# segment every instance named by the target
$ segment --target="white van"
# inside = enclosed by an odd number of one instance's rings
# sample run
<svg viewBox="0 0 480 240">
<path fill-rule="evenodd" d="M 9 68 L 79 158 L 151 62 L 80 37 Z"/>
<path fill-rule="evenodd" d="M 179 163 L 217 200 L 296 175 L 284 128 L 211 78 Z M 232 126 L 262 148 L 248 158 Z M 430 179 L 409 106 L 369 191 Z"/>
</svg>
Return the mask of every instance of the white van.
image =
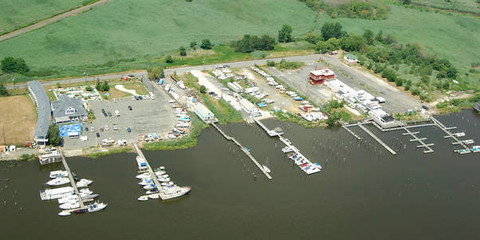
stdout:
<svg viewBox="0 0 480 240">
<path fill-rule="evenodd" d="M 117 117 L 121 116 L 120 115 L 119 110 L 116 110 L 114 111 Z"/>
</svg>

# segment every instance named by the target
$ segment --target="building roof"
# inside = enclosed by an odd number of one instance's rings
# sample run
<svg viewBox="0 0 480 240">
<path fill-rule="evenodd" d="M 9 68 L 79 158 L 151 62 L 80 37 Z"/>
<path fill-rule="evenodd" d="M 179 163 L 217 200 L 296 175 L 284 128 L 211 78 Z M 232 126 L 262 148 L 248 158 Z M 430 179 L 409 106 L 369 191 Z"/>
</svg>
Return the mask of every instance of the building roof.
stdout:
<svg viewBox="0 0 480 240">
<path fill-rule="evenodd" d="M 208 116 L 210 113 L 213 117 L 215 115 L 206 107 L 201 103 L 197 103 L 194 105 L 194 109 L 196 113 L 201 115 L 204 116 Z"/>
<path fill-rule="evenodd" d="M 37 108 L 37 123 L 36 128 L 34 134 L 34 140 L 41 139 L 46 139 L 47 137 L 50 121 L 51 111 L 50 102 L 45 91 L 38 80 L 28 82 L 28 87 L 35 101 Z"/>
<path fill-rule="evenodd" d="M 61 119 L 65 117 L 72 117 L 85 116 L 88 114 L 87 113 L 81 101 L 82 100 L 71 98 L 65 95 L 59 95 L 59 100 L 52 102 L 53 117 L 56 119 L 60 118 Z M 75 110 L 72 112 L 67 114 L 67 109 L 71 109 L 70 108 Z"/>
<path fill-rule="evenodd" d="M 316 76 L 330 76 L 335 74 L 332 70 L 328 69 L 320 69 L 322 70 L 317 70 L 311 71 L 312 74 Z"/>
</svg>

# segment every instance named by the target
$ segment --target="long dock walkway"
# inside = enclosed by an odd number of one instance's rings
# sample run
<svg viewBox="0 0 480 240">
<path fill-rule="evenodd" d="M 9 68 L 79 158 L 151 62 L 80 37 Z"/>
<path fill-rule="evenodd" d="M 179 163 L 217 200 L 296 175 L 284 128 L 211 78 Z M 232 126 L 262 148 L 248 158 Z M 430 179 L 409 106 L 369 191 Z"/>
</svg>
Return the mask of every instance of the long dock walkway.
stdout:
<svg viewBox="0 0 480 240">
<path fill-rule="evenodd" d="M 220 129 L 215 123 L 211 123 L 212 126 L 221 133 L 222 137 L 223 136 L 228 140 L 233 142 L 238 146 L 241 148 L 241 149 L 252 161 L 261 171 L 268 179 L 272 179 L 272 178 L 269 173 L 265 171 L 265 170 L 251 154 L 248 150 L 244 147 L 234 138 L 230 136 L 229 136 Z"/>
<path fill-rule="evenodd" d="M 71 185 L 74 190 L 76 195 L 78 196 L 78 200 L 80 207 L 79 209 L 84 209 L 86 208 L 82 198 L 81 197 L 75 181 L 73 178 L 72 172 L 71 171 L 69 167 L 63 154 L 59 154 L 61 155 L 62 163 L 63 164 L 65 169 L 68 173 L 68 176 L 70 180 Z M 73 210 L 75 210 L 74 208 Z"/>
<path fill-rule="evenodd" d="M 251 118 L 261 127 L 266 131 L 269 136 L 273 137 L 282 135 L 284 133 L 280 130 L 281 131 L 272 130 L 268 129 L 261 121 L 254 117 Z"/>
<path fill-rule="evenodd" d="M 350 127 L 348 126 L 342 125 L 343 130 L 344 129 L 355 137 L 357 140 L 361 140 L 361 137 L 360 137 L 348 128 Z"/>
<path fill-rule="evenodd" d="M 430 147 L 434 145 L 433 143 L 427 144 L 423 141 L 427 139 L 428 138 L 419 138 L 419 137 L 415 135 L 419 133 L 420 132 L 412 132 L 407 128 L 405 126 L 404 130 L 407 132 L 402 134 L 405 135 L 409 135 L 413 137 L 414 138 L 410 139 L 411 142 L 416 141 L 420 143 L 420 145 L 417 145 L 417 148 L 425 148 L 424 153 L 431 153 L 435 151 Z"/>
<path fill-rule="evenodd" d="M 148 171 L 150 175 L 152 180 L 159 191 L 158 192 L 159 197 L 163 200 L 167 199 L 166 194 L 162 191 L 160 182 L 158 180 L 157 176 L 151 167 L 148 161 L 145 157 L 143 153 L 137 145 L 138 144 L 134 143 L 134 147 L 138 155 L 143 159 L 144 159 L 147 165 L 147 171 Z"/>
<path fill-rule="evenodd" d="M 361 124 L 357 125 L 373 138 L 386 149 L 387 149 L 391 154 L 396 155 L 397 153 L 385 143 L 375 135 L 366 128 Z"/>
<path fill-rule="evenodd" d="M 466 152 L 470 152 L 470 148 L 461 140 L 460 140 L 453 134 L 448 130 L 454 129 L 457 127 L 447 127 L 438 120 L 432 116 L 431 119 L 434 123 L 436 125 L 443 131 L 447 134 L 444 138 L 451 138 L 455 141 L 451 143 L 461 145 Z"/>
</svg>

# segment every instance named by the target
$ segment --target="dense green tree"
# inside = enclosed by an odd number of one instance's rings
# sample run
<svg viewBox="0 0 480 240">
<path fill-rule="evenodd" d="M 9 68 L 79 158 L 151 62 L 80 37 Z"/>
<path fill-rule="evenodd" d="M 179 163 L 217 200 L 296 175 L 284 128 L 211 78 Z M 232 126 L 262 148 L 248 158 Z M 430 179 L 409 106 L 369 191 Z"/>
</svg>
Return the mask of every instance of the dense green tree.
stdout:
<svg viewBox="0 0 480 240">
<path fill-rule="evenodd" d="M 210 41 L 209 39 L 203 39 L 200 47 L 203 49 L 210 49 L 214 46 L 213 45 Z"/>
<path fill-rule="evenodd" d="M 261 37 L 257 39 L 257 40 L 254 44 L 255 49 L 258 50 L 269 51 L 274 49 L 276 43 L 274 38 L 267 35 L 262 35 Z"/>
<path fill-rule="evenodd" d="M 411 0 L 402 0 L 402 3 L 405 5 L 407 5 L 411 3 Z"/>
<path fill-rule="evenodd" d="M 22 74 L 27 72 L 30 70 L 29 69 L 24 59 L 22 58 L 5 57 L 0 63 L 1 63 L 1 68 L 4 73 L 18 73 Z"/>
<path fill-rule="evenodd" d="M 164 77 L 164 69 L 161 67 L 155 67 L 148 71 L 148 78 L 151 80 L 156 80 Z"/>
<path fill-rule="evenodd" d="M 253 52 L 255 49 L 255 43 L 254 43 L 258 37 L 254 36 L 255 37 L 250 36 L 252 35 L 246 34 L 240 40 L 235 43 L 235 47 L 234 48 L 236 52 L 240 52 L 247 53 Z"/>
<path fill-rule="evenodd" d="M 353 34 L 352 34 L 348 36 L 341 39 L 340 44 L 342 48 L 343 49 L 347 51 L 360 51 L 365 45 L 365 41 L 363 37 L 359 35 Z"/>
<path fill-rule="evenodd" d="M 401 78 L 396 78 L 395 82 L 396 86 L 402 86 L 404 84 L 404 80 Z"/>
<path fill-rule="evenodd" d="M 282 43 L 292 42 L 293 41 L 292 34 L 293 29 L 290 25 L 284 24 L 280 30 L 279 29 L 278 36 L 278 41 Z"/>
<path fill-rule="evenodd" d="M 381 42 L 383 41 L 383 32 L 384 31 L 380 30 L 375 37 L 375 40 Z"/>
<path fill-rule="evenodd" d="M 374 35 L 372 31 L 367 29 L 367 30 L 364 31 L 363 36 L 366 41 L 368 45 L 372 45 L 374 42 Z"/>
<path fill-rule="evenodd" d="M 190 49 L 191 47 L 194 51 L 196 49 L 197 43 L 196 41 L 192 41 L 190 44 Z"/>
<path fill-rule="evenodd" d="M 199 89 L 202 94 L 205 94 L 207 90 L 205 86 L 204 85 L 200 85 L 200 89 Z"/>
<path fill-rule="evenodd" d="M 102 91 L 109 91 L 110 87 L 107 81 L 104 81 L 102 85 Z"/>
<path fill-rule="evenodd" d="M 8 92 L 6 88 L 3 83 L 0 83 L 0 96 L 8 96 Z"/>
<path fill-rule="evenodd" d="M 397 77 L 394 71 L 388 68 L 385 68 L 383 71 L 381 76 L 391 82 L 395 82 L 397 79 Z"/>
<path fill-rule="evenodd" d="M 62 140 L 59 134 L 59 129 L 57 125 L 55 124 L 53 124 L 49 126 L 48 134 L 49 144 L 52 146 L 60 146 L 62 142 Z"/>
<path fill-rule="evenodd" d="M 186 56 L 187 54 L 185 47 L 184 48 L 183 46 L 179 48 L 180 54 L 180 56 Z"/>
<path fill-rule="evenodd" d="M 335 50 L 335 48 L 332 44 L 327 41 L 318 41 L 314 48 L 315 48 L 315 50 L 320 52 L 321 53 L 325 53 L 330 51 Z"/>
<path fill-rule="evenodd" d="M 343 37 L 344 33 L 342 31 L 342 25 L 339 23 L 332 23 L 328 22 L 324 24 L 323 23 L 321 30 L 321 32 L 323 40 L 327 41 L 328 40 L 331 38 L 335 38 L 339 39 Z"/>
<path fill-rule="evenodd" d="M 166 55 L 165 62 L 168 63 L 173 63 L 173 59 L 172 56 L 168 55 L 167 57 Z"/>
<path fill-rule="evenodd" d="M 304 40 L 312 44 L 316 44 L 320 39 L 319 35 L 314 31 L 312 31 L 310 32 L 304 36 Z"/>
</svg>

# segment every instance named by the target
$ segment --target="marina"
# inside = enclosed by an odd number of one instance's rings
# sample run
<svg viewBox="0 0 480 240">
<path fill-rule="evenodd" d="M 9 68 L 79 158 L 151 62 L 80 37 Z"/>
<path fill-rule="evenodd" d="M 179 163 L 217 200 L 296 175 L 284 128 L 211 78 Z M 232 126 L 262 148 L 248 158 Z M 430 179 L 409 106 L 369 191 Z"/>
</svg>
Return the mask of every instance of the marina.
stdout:
<svg viewBox="0 0 480 240">
<path fill-rule="evenodd" d="M 272 178 L 269 172 L 264 166 L 260 165 L 247 148 L 243 147 L 236 139 L 230 136 L 229 136 L 220 129 L 215 123 L 211 123 L 212 126 L 226 139 L 235 143 L 249 158 L 258 168 L 268 179 L 272 179 Z"/>
<path fill-rule="evenodd" d="M 142 151 L 140 149 L 137 144 L 133 144 L 138 155 L 136 159 L 139 170 L 138 174 L 139 173 L 136 177 L 143 180 L 138 184 L 142 185 L 145 190 L 147 190 L 146 195 L 141 196 L 137 199 L 140 201 L 145 201 L 149 199 L 157 199 L 166 200 L 180 197 L 187 194 L 191 191 L 191 187 L 187 186 L 183 187 L 178 186 L 169 180 L 171 179 L 165 173 L 165 167 L 160 167 L 158 170 L 154 171 L 148 162 Z M 165 185 L 164 182 L 168 182 Z"/>
<path fill-rule="evenodd" d="M 99 211 L 107 207 L 106 203 L 95 202 L 89 205 L 85 205 L 85 202 L 90 202 L 99 196 L 99 194 L 95 194 L 87 188 L 93 181 L 86 179 L 79 179 L 71 170 L 63 154 L 59 153 L 61 161 L 65 170 L 59 170 L 51 171 L 49 175 L 51 179 L 45 184 L 48 186 L 59 186 L 70 183 L 71 186 L 67 187 L 51 188 L 53 189 L 48 188 L 40 192 L 40 196 L 41 200 L 58 200 L 59 208 L 64 210 L 57 214 L 60 216 L 68 216 L 74 213 L 82 213 Z"/>
</svg>

